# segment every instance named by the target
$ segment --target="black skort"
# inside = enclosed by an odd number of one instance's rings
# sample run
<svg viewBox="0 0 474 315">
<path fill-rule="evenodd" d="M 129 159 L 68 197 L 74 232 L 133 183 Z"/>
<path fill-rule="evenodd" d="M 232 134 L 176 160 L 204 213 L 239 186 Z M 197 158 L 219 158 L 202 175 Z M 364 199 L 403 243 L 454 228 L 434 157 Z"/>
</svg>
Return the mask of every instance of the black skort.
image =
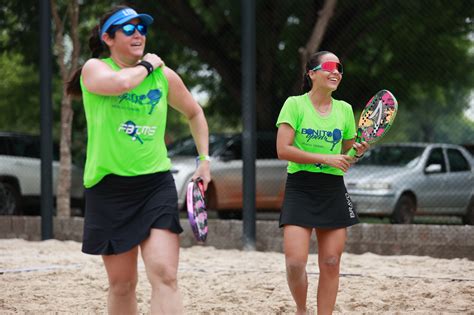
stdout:
<svg viewBox="0 0 474 315">
<path fill-rule="evenodd" d="M 295 225 L 312 228 L 338 228 L 347 227 L 359 223 L 359 219 L 348 194 L 342 176 L 301 171 L 292 174 L 288 174 L 283 204 L 279 222 L 280 227 L 287 225 Z"/>
<path fill-rule="evenodd" d="M 85 198 L 86 204 L 82 250 L 84 253 L 98 255 L 108 255 L 124 253 L 138 245 L 148 237 L 152 228 L 169 230 L 177 234 L 183 231 L 179 219 L 179 213 L 177 205 L 177 190 L 172 175 L 169 171 L 131 177 L 114 175 L 107 175 L 97 184 L 85 190 Z"/>
</svg>

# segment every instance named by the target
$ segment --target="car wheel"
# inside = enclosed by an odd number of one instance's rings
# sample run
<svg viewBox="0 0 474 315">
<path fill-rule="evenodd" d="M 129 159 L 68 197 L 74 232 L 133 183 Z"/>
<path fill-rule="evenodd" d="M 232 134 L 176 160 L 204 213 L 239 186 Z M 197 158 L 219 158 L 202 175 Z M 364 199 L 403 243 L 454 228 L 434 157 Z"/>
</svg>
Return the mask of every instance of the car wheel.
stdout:
<svg viewBox="0 0 474 315">
<path fill-rule="evenodd" d="M 413 223 L 416 207 L 415 202 L 413 198 L 407 195 L 402 195 L 398 201 L 396 205 L 391 218 L 391 222 L 395 224 L 409 224 Z"/>
<path fill-rule="evenodd" d="M 20 195 L 18 191 L 15 186 L 14 186 L 9 183 L 0 183 L 0 215 L 8 215 L 21 214 L 20 207 Z"/>
<path fill-rule="evenodd" d="M 468 206 L 466 214 L 463 218 L 463 223 L 469 225 L 474 225 L 474 197 L 471 197 L 471 200 Z"/>
</svg>

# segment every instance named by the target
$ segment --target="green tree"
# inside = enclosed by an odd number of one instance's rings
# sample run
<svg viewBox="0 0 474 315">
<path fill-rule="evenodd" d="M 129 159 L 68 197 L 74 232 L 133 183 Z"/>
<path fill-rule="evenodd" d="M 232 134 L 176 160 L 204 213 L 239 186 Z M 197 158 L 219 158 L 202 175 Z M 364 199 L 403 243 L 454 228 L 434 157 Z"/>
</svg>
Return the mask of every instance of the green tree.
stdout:
<svg viewBox="0 0 474 315">
<path fill-rule="evenodd" d="M 2 80 L 0 80 L 0 114 L 0 124 L 3 130 L 10 130 L 20 132 L 37 132 L 39 125 L 39 113 L 40 109 L 38 105 L 39 92 L 38 88 L 39 82 L 35 67 L 25 63 L 25 57 L 19 53 L 3 51 L 0 55 L 0 69 L 2 69 Z"/>
<path fill-rule="evenodd" d="M 451 111 L 460 111 L 467 106 L 467 94 L 474 84 L 473 67 L 469 50 L 472 45 L 467 36 L 473 31 L 472 18 L 474 11 L 471 1 L 433 0 L 427 6 L 425 1 L 345 1 L 338 2 L 319 48 L 333 51 L 340 56 L 347 69 L 341 89 L 336 93 L 336 97 L 347 100 L 359 110 L 378 89 L 388 88 L 398 97 L 402 111 L 414 109 L 424 99 L 418 93 L 421 89 L 428 95 L 442 93 L 445 100 L 455 90 L 460 100 Z M 210 94 L 208 113 L 225 113 L 226 117 L 239 117 L 241 96 L 240 91 L 241 70 L 240 59 L 240 3 L 236 1 L 166 0 L 157 3 L 143 0 L 129 2 L 149 12 L 156 18 L 156 32 L 151 49 L 158 51 L 167 61 L 168 51 L 176 49 L 176 43 L 186 48 L 180 59 L 176 59 L 178 68 L 206 69 L 212 76 L 202 77 L 201 84 Z M 307 41 L 324 2 L 305 0 L 296 1 L 274 0 L 260 0 L 255 2 L 257 7 L 257 113 L 259 129 L 272 129 L 282 103 L 287 96 L 297 94 L 301 81 L 299 50 Z M 431 106 L 444 106 L 440 102 Z M 422 134 L 421 139 L 431 137 Z"/>
<path fill-rule="evenodd" d="M 468 35 L 473 33 L 474 5 L 468 0 L 451 1 L 445 0 L 422 1 L 380 0 L 338 0 L 320 43 L 320 49 L 333 51 L 339 55 L 345 67 L 344 81 L 334 96 L 348 101 L 359 111 L 370 97 L 382 87 L 391 90 L 399 100 L 400 112 L 392 133 L 399 130 L 397 137 L 416 140 L 437 139 L 438 123 L 449 125 L 449 120 L 436 120 L 434 116 L 445 115 L 447 110 L 452 118 L 468 105 L 468 95 L 474 86 L 472 48 Z M 240 2 L 228 0 L 165 0 L 157 2 L 138 0 L 127 2 L 154 16 L 155 20 L 147 39 L 147 50 L 159 53 L 168 65 L 177 71 L 194 91 L 206 91 L 209 100 L 204 104 L 211 126 L 238 126 L 240 122 L 241 96 L 241 25 Z M 300 48 L 305 47 L 317 23 L 325 1 L 307 0 L 292 1 L 280 0 L 256 0 L 257 16 L 257 100 L 258 128 L 274 130 L 274 123 L 285 98 L 298 93 L 302 75 L 301 68 Z M 9 55 L 14 54 L 22 57 L 22 64 L 15 69 L 26 67 L 31 75 L 21 76 L 23 82 L 13 82 L 16 75 L 2 78 L 4 87 L 16 84 L 18 90 L 28 91 L 27 97 L 31 98 L 21 114 L 28 115 L 39 112 L 39 91 L 26 83 L 38 72 L 38 2 L 31 0 L 18 1 L 6 0 L 0 4 L 0 24 L 4 30 L 0 35 L 0 49 Z M 90 30 L 103 12 L 110 8 L 111 2 L 83 0 L 79 22 L 80 41 L 85 47 Z M 74 129 L 72 147 L 82 150 L 85 140 L 85 126 L 81 102 L 74 102 L 73 107 L 79 114 L 73 118 Z M 179 116 L 170 113 L 169 131 L 177 135 L 184 133 Z M 432 123 L 422 128 L 421 123 L 406 129 L 405 124 L 418 120 L 421 114 Z M 61 98 L 61 83 L 56 79 L 54 101 L 58 104 Z M 16 118 L 3 125 L 7 129 L 18 128 Z M 83 63 L 90 54 L 84 48 L 79 63 Z M 55 117 L 59 117 L 59 104 L 55 106 Z M 59 135 L 59 122 L 55 126 L 55 136 Z M 39 131 L 38 117 L 34 124 Z"/>
</svg>

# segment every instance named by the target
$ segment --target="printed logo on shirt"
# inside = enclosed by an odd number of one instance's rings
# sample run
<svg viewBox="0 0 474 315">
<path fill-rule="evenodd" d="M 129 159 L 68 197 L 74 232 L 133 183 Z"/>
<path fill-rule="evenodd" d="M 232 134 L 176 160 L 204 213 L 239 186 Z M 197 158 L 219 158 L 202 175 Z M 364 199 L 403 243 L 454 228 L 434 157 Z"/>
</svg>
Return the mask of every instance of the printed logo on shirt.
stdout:
<svg viewBox="0 0 474 315">
<path fill-rule="evenodd" d="M 320 169 L 321 171 L 325 166 L 326 165 L 319 163 L 315 163 L 314 165 L 315 167 Z"/>
<path fill-rule="evenodd" d="M 311 140 L 319 141 L 323 141 L 331 143 L 332 145 L 330 149 L 332 151 L 337 143 L 339 143 L 342 139 L 342 132 L 341 130 L 336 128 L 332 131 L 324 130 L 317 130 L 310 128 L 302 128 L 301 134 L 306 135 L 306 139 L 308 143 Z"/>
<path fill-rule="evenodd" d="M 135 105 L 144 106 L 150 106 L 150 109 L 148 113 L 150 115 L 152 114 L 156 106 L 159 102 L 162 96 L 162 92 L 158 89 L 152 89 L 147 94 L 143 94 L 139 95 L 134 93 L 125 93 L 119 96 L 118 95 L 119 100 L 119 104 L 123 102 L 123 101 L 127 101 Z"/>
<path fill-rule="evenodd" d="M 119 132 L 124 132 L 130 136 L 131 136 L 132 141 L 137 141 L 143 144 L 143 139 L 139 136 L 141 135 L 148 136 L 152 136 L 155 134 L 156 130 L 156 126 L 143 126 L 137 125 L 132 121 L 130 120 L 120 125 L 118 129 Z"/>
<path fill-rule="evenodd" d="M 348 193 L 346 192 L 345 194 L 346 200 L 348 207 L 349 217 L 351 218 L 355 218 L 355 215 L 352 202 Z"/>
</svg>

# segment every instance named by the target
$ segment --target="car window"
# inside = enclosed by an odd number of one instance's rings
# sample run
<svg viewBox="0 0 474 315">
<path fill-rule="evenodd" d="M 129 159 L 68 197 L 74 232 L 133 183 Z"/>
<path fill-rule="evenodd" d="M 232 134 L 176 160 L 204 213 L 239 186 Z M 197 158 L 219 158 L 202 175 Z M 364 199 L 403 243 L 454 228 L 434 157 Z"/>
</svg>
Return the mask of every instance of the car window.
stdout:
<svg viewBox="0 0 474 315">
<path fill-rule="evenodd" d="M 209 139 L 209 155 L 214 156 L 223 156 L 228 160 L 242 160 L 242 143 L 240 134 L 210 134 Z M 276 144 L 276 134 L 266 133 L 257 134 L 257 159 L 277 159 Z M 169 157 L 180 156 L 196 156 L 197 152 L 194 141 L 192 137 L 187 137 L 173 142 L 167 146 Z"/>
<path fill-rule="evenodd" d="M 242 158 L 242 142 L 240 138 L 234 141 L 229 145 L 225 153 L 224 153 L 228 159 L 233 160 L 241 160 Z"/>
<path fill-rule="evenodd" d="M 277 159 L 276 144 L 276 135 L 268 134 L 264 133 L 262 134 L 257 134 L 256 151 L 256 159 Z M 223 153 L 227 159 L 232 160 L 240 160 L 243 158 L 242 147 L 242 142 L 240 137 L 233 140 L 228 147 L 225 153 Z"/>
<path fill-rule="evenodd" d="M 442 150 L 441 148 L 436 148 L 431 151 L 426 163 L 426 167 L 433 164 L 440 164 L 441 166 L 441 172 L 446 172 L 446 165 Z"/>
<path fill-rule="evenodd" d="M 181 155 L 182 156 L 196 156 L 197 154 L 197 149 L 196 149 L 194 141 L 192 137 L 187 138 L 173 143 L 168 146 L 168 152 L 169 156 Z"/>
<path fill-rule="evenodd" d="M 176 141 L 168 145 L 168 153 L 169 157 L 180 156 L 190 156 L 194 157 L 198 155 L 193 138 L 190 136 Z M 209 137 L 209 155 L 212 156 L 219 152 L 223 151 L 229 142 L 233 137 L 229 135 L 219 135 L 211 134 Z"/>
<path fill-rule="evenodd" d="M 4 137 L 0 137 L 0 155 L 11 155 L 10 142 L 9 138 Z"/>
<path fill-rule="evenodd" d="M 30 137 L 13 137 L 11 138 L 12 142 L 12 155 L 16 156 L 36 158 L 40 158 L 40 144 L 32 138 Z"/>
<path fill-rule="evenodd" d="M 34 158 L 41 159 L 41 150 L 40 137 L 36 136 L 31 136 L 27 135 L 23 136 L 18 136 L 8 136 L 0 137 L 0 154 L 13 156 Z M 53 145 L 53 160 L 58 162 L 59 158 L 59 145 L 55 142 Z"/>
<path fill-rule="evenodd" d="M 459 150 L 455 149 L 448 149 L 447 151 L 449 164 L 450 166 L 450 171 L 453 172 L 459 172 L 466 171 L 470 170 L 470 166 L 468 162 Z"/>
<path fill-rule="evenodd" d="M 365 155 L 363 159 L 358 162 L 359 165 L 366 165 L 389 166 L 403 166 L 410 167 L 416 164 L 416 163 L 420 158 L 424 150 L 424 147 L 406 146 L 376 146 L 368 151 Z"/>
</svg>

